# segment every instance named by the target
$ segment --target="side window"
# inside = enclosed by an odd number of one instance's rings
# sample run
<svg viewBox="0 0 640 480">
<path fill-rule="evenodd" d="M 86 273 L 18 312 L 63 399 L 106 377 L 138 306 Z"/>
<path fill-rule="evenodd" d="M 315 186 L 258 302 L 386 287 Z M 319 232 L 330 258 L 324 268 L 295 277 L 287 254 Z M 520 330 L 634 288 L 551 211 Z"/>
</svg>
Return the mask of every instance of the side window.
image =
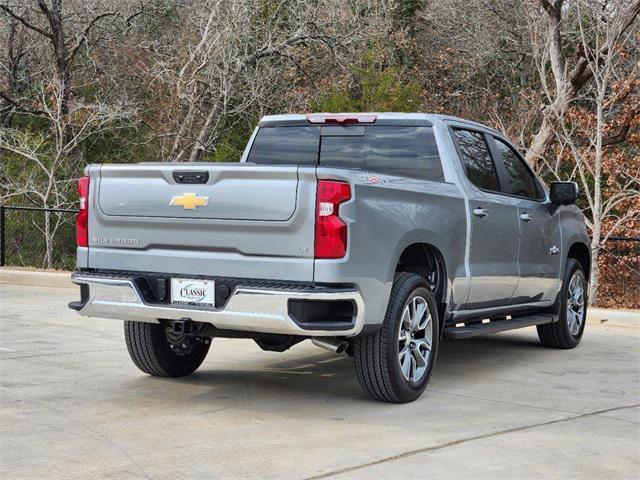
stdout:
<svg viewBox="0 0 640 480">
<path fill-rule="evenodd" d="M 496 137 L 495 142 L 497 150 L 504 165 L 509 179 L 511 190 L 510 194 L 535 199 L 540 199 L 539 191 L 534 176 L 517 153 L 508 145 Z"/>
<path fill-rule="evenodd" d="M 497 173 L 486 142 L 482 133 L 457 128 L 453 130 L 455 139 L 458 145 L 462 161 L 466 170 L 469 180 L 477 186 L 483 189 L 496 191 L 500 190 Z"/>
</svg>

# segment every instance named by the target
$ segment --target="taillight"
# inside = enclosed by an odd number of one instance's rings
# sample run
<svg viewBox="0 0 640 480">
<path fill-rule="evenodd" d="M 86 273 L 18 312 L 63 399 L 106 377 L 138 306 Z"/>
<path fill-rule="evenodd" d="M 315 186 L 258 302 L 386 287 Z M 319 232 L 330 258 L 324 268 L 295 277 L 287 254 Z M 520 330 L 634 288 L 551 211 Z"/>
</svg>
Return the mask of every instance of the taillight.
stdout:
<svg viewBox="0 0 640 480">
<path fill-rule="evenodd" d="M 316 215 L 315 238 L 315 259 L 333 259 L 345 257 L 347 244 L 347 226 L 343 220 L 339 217 L 339 205 L 351 198 L 351 189 L 349 184 L 345 182 L 323 180 L 319 180 L 317 187 L 317 200 Z"/>
<path fill-rule="evenodd" d="M 76 218 L 76 242 L 78 247 L 88 247 L 88 210 L 89 206 L 88 202 L 89 196 L 89 189 L 90 181 L 89 177 L 81 177 L 78 181 L 79 205 L 79 211 Z"/>
</svg>

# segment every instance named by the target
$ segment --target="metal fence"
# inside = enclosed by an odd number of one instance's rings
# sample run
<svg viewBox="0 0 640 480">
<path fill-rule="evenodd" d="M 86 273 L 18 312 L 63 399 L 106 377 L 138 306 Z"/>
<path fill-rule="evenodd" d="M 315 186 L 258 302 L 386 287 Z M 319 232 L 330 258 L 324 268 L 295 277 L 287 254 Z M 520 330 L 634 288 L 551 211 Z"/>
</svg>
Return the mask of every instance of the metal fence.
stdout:
<svg viewBox="0 0 640 480">
<path fill-rule="evenodd" d="M 75 215 L 77 210 L 67 209 L 0 205 L 0 266 L 12 265 L 37 267 L 50 266 L 57 268 L 72 268 L 75 261 Z M 46 251 L 46 242 L 43 234 L 47 216 L 54 216 L 53 225 L 57 226 L 55 234 L 52 238 L 53 242 L 53 255 L 54 261 L 52 265 L 47 265 L 44 260 Z M 38 214 L 43 218 L 37 218 Z"/>
<path fill-rule="evenodd" d="M 66 215 L 69 217 L 64 219 L 57 218 L 58 230 L 55 236 L 55 249 L 56 265 L 60 268 L 72 268 L 75 260 L 75 228 L 73 215 L 77 214 L 78 210 L 19 206 L 8 206 L 0 205 L 0 266 L 10 265 L 31 266 L 42 266 L 42 261 L 38 262 L 34 260 L 44 257 L 43 242 L 42 228 L 33 217 L 30 222 L 24 222 L 25 218 L 13 219 L 9 218 L 12 212 L 29 215 L 42 214 Z M 610 236 L 607 242 L 607 247 L 602 249 L 603 253 L 619 258 L 630 250 L 637 252 L 640 248 L 640 237 Z M 621 264 L 640 274 L 634 266 L 625 261 Z M 13 229 L 13 235 L 7 235 L 7 229 Z M 627 247 L 623 247 L 626 243 Z"/>
</svg>

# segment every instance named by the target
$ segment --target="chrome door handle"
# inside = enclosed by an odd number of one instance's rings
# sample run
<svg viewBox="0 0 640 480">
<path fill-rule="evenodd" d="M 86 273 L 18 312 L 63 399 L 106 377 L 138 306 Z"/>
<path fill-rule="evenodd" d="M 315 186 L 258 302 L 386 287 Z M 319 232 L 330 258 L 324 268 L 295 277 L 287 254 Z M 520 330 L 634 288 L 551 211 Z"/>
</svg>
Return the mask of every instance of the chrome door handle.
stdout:
<svg viewBox="0 0 640 480">
<path fill-rule="evenodd" d="M 481 217 L 485 217 L 488 215 L 488 211 L 485 209 L 481 207 L 478 207 L 473 210 L 473 214 L 476 216 Z"/>
<path fill-rule="evenodd" d="M 529 222 L 533 217 L 528 213 L 524 213 L 520 215 L 520 219 L 526 222 Z"/>
</svg>

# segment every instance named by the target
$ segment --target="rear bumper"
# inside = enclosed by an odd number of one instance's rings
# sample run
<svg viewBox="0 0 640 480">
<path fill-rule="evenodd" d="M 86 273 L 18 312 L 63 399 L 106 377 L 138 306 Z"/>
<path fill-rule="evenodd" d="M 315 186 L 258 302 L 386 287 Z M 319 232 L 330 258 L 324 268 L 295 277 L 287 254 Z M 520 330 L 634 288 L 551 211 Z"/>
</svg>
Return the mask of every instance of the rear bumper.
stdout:
<svg viewBox="0 0 640 480">
<path fill-rule="evenodd" d="M 178 320 L 187 318 L 193 321 L 208 323 L 219 329 L 265 333 L 287 334 L 306 336 L 355 336 L 362 330 L 364 321 L 364 304 L 361 294 L 357 289 L 307 288 L 290 289 L 277 287 L 236 286 L 223 306 L 219 308 L 208 309 L 191 306 L 147 302 L 133 276 L 101 275 L 79 271 L 72 274 L 72 281 L 81 287 L 81 300 L 68 305 L 83 316 L 157 323 L 161 320 Z M 352 305 L 352 315 L 345 321 L 344 314 L 337 323 L 328 317 L 326 321 L 317 321 L 317 315 L 309 316 L 315 320 L 306 323 L 299 313 L 306 308 L 325 308 L 329 305 Z"/>
</svg>

